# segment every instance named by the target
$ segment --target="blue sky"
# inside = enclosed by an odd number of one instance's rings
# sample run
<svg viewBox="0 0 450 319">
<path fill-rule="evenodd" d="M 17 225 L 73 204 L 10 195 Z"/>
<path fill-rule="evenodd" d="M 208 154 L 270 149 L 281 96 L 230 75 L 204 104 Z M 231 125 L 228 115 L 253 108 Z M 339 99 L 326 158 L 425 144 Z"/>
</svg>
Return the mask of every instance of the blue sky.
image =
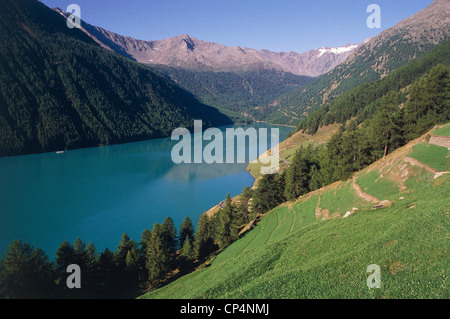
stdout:
<svg viewBox="0 0 450 319">
<path fill-rule="evenodd" d="M 78 4 L 81 9 L 81 18 L 91 24 L 100 26 L 113 32 L 144 40 L 158 40 L 183 34 L 188 34 L 199 39 L 228 45 L 275 51 L 292 51 L 301 52 L 325 46 L 337 47 L 349 43 L 359 43 L 369 37 L 374 36 L 429 5 L 433 0 L 130 0 L 41 0 L 48 6 L 52 8 L 57 6 L 66 11 L 68 4 Z M 381 9 L 381 29 L 369 29 L 365 23 L 370 13 L 365 12 L 369 4 L 378 4 Z"/>
</svg>

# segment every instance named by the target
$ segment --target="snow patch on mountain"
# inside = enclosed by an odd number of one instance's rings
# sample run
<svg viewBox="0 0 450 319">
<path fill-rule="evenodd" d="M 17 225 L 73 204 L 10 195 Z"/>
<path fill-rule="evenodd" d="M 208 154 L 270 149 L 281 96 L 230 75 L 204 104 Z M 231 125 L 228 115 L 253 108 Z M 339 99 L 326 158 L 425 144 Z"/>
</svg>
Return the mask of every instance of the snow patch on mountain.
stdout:
<svg viewBox="0 0 450 319">
<path fill-rule="evenodd" d="M 322 48 L 318 49 L 319 53 L 319 56 L 317 57 L 320 57 L 326 53 L 329 52 L 329 53 L 338 54 L 342 54 L 353 50 L 355 49 L 360 45 L 347 45 L 349 46 L 344 46 L 336 48 Z"/>
</svg>

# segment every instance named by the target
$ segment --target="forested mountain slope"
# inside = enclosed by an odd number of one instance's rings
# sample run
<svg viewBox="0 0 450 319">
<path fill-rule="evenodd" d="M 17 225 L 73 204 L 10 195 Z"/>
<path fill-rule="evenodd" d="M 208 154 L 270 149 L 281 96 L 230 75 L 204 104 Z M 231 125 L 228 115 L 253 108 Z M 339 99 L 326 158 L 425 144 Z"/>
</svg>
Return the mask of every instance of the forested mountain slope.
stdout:
<svg viewBox="0 0 450 319">
<path fill-rule="evenodd" d="M 0 156 L 14 155 L 127 142 L 169 136 L 173 129 L 181 126 L 191 128 L 195 119 L 203 119 L 205 126 L 231 124 L 230 119 L 215 109 L 199 102 L 193 95 L 144 65 L 134 62 L 101 47 L 79 29 L 70 29 L 61 15 L 35 0 L 1 0 L 0 8 Z"/>
<path fill-rule="evenodd" d="M 271 122 L 287 124 L 298 123 L 298 118 L 306 117 L 310 113 L 333 100 L 340 95 L 361 84 L 370 82 L 382 78 L 411 60 L 419 57 L 430 50 L 438 44 L 448 39 L 450 32 L 450 0 L 435 0 L 426 8 L 420 11 L 411 17 L 402 21 L 395 26 L 386 30 L 358 48 L 349 58 L 333 70 L 307 85 L 303 88 L 276 100 L 268 106 L 255 110 L 254 116 L 270 119 Z"/>
<path fill-rule="evenodd" d="M 405 102 L 411 91 L 413 83 L 422 76 L 428 72 L 434 67 L 439 64 L 450 66 L 450 40 L 447 40 L 436 47 L 419 58 L 413 60 L 388 75 L 382 79 L 368 83 L 362 84 L 355 88 L 350 90 L 336 98 L 332 101 L 311 114 L 300 122 L 297 129 L 311 133 L 315 133 L 320 126 L 325 126 L 335 123 L 343 123 L 352 118 L 356 118 L 358 125 L 368 118 L 381 107 L 382 98 L 390 91 L 398 92 L 401 104 Z M 447 107 L 447 116 L 450 106 L 450 97 L 447 96 L 442 102 L 442 108 Z M 441 95 L 446 96 L 445 91 Z"/>
<path fill-rule="evenodd" d="M 209 105 L 234 112 L 237 121 L 248 121 L 253 120 L 249 115 L 254 108 L 269 103 L 280 96 L 302 87 L 315 79 L 290 73 L 272 70 L 261 70 L 235 73 L 229 72 L 198 71 L 160 65 L 153 65 L 152 67 L 164 74 L 181 86 L 198 97 L 203 102 Z"/>
</svg>

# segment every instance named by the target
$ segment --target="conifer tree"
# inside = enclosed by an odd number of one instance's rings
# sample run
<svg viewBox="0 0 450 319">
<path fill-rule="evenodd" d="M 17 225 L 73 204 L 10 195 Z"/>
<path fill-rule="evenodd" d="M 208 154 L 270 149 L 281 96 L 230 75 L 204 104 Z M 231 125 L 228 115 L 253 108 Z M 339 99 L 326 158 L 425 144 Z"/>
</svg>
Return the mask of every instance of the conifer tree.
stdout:
<svg viewBox="0 0 450 319">
<path fill-rule="evenodd" d="M 262 214 L 266 213 L 286 200 L 284 195 L 285 183 L 286 183 L 284 174 L 270 174 L 268 175 L 264 175 L 259 181 L 257 189 L 253 193 L 253 197 L 252 208 L 255 214 Z"/>
<path fill-rule="evenodd" d="M 173 263 L 173 256 L 171 256 L 172 250 L 165 239 L 166 235 L 163 227 L 161 224 L 155 223 L 152 232 L 151 242 L 147 249 L 147 261 L 146 266 L 148 270 L 149 282 L 152 287 L 156 287 L 162 282 L 172 269 Z"/>
<path fill-rule="evenodd" d="M 74 250 L 72 246 L 69 242 L 65 241 L 63 241 L 60 245 L 55 254 L 56 255 L 55 262 L 55 267 L 58 275 L 61 276 L 65 276 L 67 266 L 75 263 L 75 255 Z"/>
<path fill-rule="evenodd" d="M 444 123 L 450 120 L 450 68 L 442 64 L 438 64 L 413 84 L 407 103 L 405 105 L 405 125 L 409 140 L 418 137 L 437 124 Z"/>
<path fill-rule="evenodd" d="M 116 284 L 116 279 L 119 275 L 119 272 L 117 270 L 117 266 L 115 265 L 114 254 L 112 251 L 107 248 L 99 254 L 98 269 L 98 280 L 97 284 L 100 297 L 104 298 L 108 298 L 113 297 L 116 295 L 118 288 Z"/>
<path fill-rule="evenodd" d="M 194 248 L 192 243 L 187 236 L 182 247 L 179 262 L 179 269 L 181 273 L 187 273 L 194 269 L 195 253 Z"/>
<path fill-rule="evenodd" d="M 95 245 L 91 242 L 89 242 L 86 247 L 84 254 L 83 266 L 84 268 L 84 279 L 83 281 L 84 285 L 83 290 L 89 295 L 87 296 L 97 297 L 99 293 L 99 288 L 97 284 L 101 275 L 98 270 L 98 266 L 99 256 L 97 253 Z"/>
<path fill-rule="evenodd" d="M 168 248 L 169 248 L 172 255 L 176 253 L 178 247 L 177 232 L 177 231 L 172 218 L 171 217 L 167 217 L 164 221 L 162 225 L 162 228 L 164 240 L 167 244 Z"/>
<path fill-rule="evenodd" d="M 373 138 L 374 147 L 378 158 L 387 156 L 390 150 L 394 149 L 401 145 L 402 129 L 402 112 L 400 108 L 399 94 L 394 91 L 390 91 L 381 99 L 381 107 L 374 115 L 370 122 L 371 128 L 371 135 Z"/>
<path fill-rule="evenodd" d="M 225 203 L 224 207 L 218 212 L 218 227 L 217 240 L 220 248 L 222 249 L 230 245 L 233 241 L 237 239 L 238 231 L 235 219 L 236 212 L 234 207 L 232 203 L 230 194 L 228 193 Z"/>
<path fill-rule="evenodd" d="M 145 228 L 141 236 L 141 240 L 139 241 L 138 260 L 138 264 L 140 285 L 142 286 L 147 282 L 148 276 L 148 272 L 146 267 L 147 259 L 147 254 L 148 248 L 151 244 L 151 238 L 152 234 L 150 229 Z"/>
<path fill-rule="evenodd" d="M 197 230 L 195 234 L 194 245 L 194 249 L 196 257 L 200 262 L 204 261 L 212 252 L 216 250 L 216 246 L 212 237 L 211 221 L 207 215 L 203 214 L 200 218 L 198 222 Z"/>
<path fill-rule="evenodd" d="M 121 295 L 126 296 L 136 290 L 138 285 L 139 279 L 138 265 L 137 244 L 124 232 L 114 254 L 114 260 L 116 272 L 115 271 L 116 276 L 114 279 L 114 284 L 120 291 L 116 292 Z"/>
<path fill-rule="evenodd" d="M 34 249 L 30 244 L 15 240 L 9 245 L 4 257 L 0 262 L 0 298 L 5 299 L 20 299 L 37 298 L 42 299 L 54 297 L 57 292 L 53 267 L 48 258 L 42 250 L 38 248 Z"/>
<path fill-rule="evenodd" d="M 237 208 L 238 217 L 237 218 L 240 224 L 242 225 L 250 222 L 251 219 L 255 218 L 252 213 L 251 211 L 250 200 L 252 199 L 253 195 L 253 191 L 250 187 L 246 186 L 248 187 L 244 188 L 240 196 L 240 201 Z"/>
<path fill-rule="evenodd" d="M 310 171 L 310 167 L 309 163 L 304 155 L 302 147 L 296 154 L 286 174 L 286 185 L 285 189 L 284 194 L 287 199 L 292 201 L 296 199 L 300 196 L 307 193 L 309 191 Z"/>
<path fill-rule="evenodd" d="M 184 243 L 187 237 L 189 239 L 192 244 L 194 240 L 194 227 L 192 221 L 189 216 L 186 216 L 182 223 L 180 227 L 179 236 L 179 241 L 180 243 Z"/>
<path fill-rule="evenodd" d="M 125 261 L 125 268 L 122 276 L 124 280 L 123 281 L 122 289 L 124 294 L 132 296 L 137 293 L 141 283 L 140 279 L 139 258 L 136 248 L 132 247 L 127 253 Z"/>
<path fill-rule="evenodd" d="M 128 252 L 134 248 L 135 250 L 136 248 L 136 243 L 125 233 L 124 233 L 121 238 L 119 245 L 118 245 L 114 255 L 115 255 L 115 260 L 120 269 L 124 269 L 126 266 L 126 259 Z"/>
</svg>

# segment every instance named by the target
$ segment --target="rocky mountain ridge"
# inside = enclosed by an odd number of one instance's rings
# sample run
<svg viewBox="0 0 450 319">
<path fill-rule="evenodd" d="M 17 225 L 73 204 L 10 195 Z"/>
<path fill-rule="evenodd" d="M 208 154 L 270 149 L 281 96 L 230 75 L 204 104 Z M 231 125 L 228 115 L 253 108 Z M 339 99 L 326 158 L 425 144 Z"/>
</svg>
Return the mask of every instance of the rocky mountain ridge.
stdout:
<svg viewBox="0 0 450 319">
<path fill-rule="evenodd" d="M 288 72 L 298 75 L 317 77 L 330 71 L 340 64 L 353 52 L 358 48 L 359 44 L 350 44 L 337 48 L 321 48 L 301 53 L 293 52 L 273 52 L 265 49 L 259 50 L 237 46 L 232 47 L 221 44 L 200 40 L 186 34 L 160 40 L 148 41 L 138 40 L 128 36 L 124 36 L 84 22 L 81 29 L 101 45 L 138 62 L 146 64 L 155 64 L 173 67 L 180 67 L 189 70 L 223 72 L 245 72 L 263 70 L 271 70 L 283 72 Z M 54 10 L 67 17 L 69 14 L 56 7 Z"/>
</svg>

